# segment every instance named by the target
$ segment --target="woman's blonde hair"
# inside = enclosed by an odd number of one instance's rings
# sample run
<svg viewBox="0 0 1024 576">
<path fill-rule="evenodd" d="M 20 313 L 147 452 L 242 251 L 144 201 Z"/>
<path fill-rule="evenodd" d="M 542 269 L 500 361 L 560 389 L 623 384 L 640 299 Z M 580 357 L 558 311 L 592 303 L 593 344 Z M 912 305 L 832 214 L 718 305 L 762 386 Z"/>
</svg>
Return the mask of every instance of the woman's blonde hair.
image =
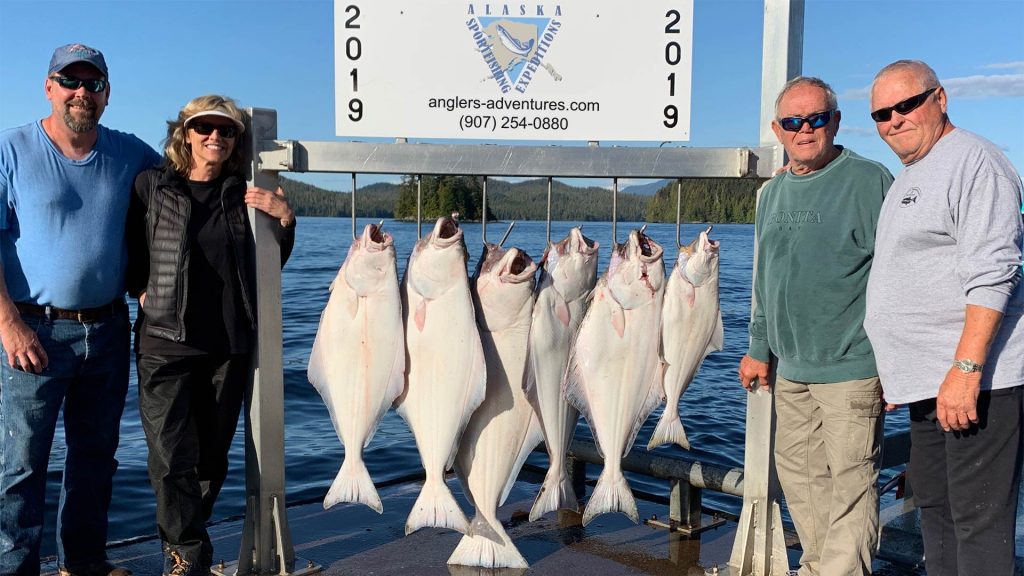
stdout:
<svg viewBox="0 0 1024 576">
<path fill-rule="evenodd" d="M 185 121 L 201 113 L 215 110 L 226 114 L 245 125 L 248 117 L 243 110 L 239 109 L 233 99 L 218 95 L 204 95 L 189 101 L 179 112 L 176 119 L 167 121 L 167 135 L 164 141 L 166 158 L 177 173 L 187 177 L 192 167 L 192 156 L 186 133 Z M 239 172 L 244 162 L 242 135 L 241 130 L 236 138 L 231 155 L 225 163 L 224 172 L 229 173 Z"/>
</svg>

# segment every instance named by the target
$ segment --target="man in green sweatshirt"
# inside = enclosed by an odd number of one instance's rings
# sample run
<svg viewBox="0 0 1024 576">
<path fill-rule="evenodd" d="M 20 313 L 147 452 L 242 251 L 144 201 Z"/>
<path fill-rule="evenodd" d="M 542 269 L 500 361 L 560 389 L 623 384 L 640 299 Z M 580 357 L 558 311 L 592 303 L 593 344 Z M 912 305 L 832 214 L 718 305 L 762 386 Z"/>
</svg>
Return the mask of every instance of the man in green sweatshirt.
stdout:
<svg viewBox="0 0 1024 576">
<path fill-rule="evenodd" d="M 893 179 L 885 167 L 834 144 L 840 121 L 836 95 L 829 85 L 817 78 L 799 77 L 785 84 L 776 102 L 776 117 L 771 126 L 790 159 L 786 170 L 765 184 L 761 190 L 755 225 L 757 252 L 749 349 L 739 365 L 740 381 L 749 392 L 759 385 L 767 388 L 770 368 L 775 370 L 776 441 L 775 454 L 779 479 L 803 549 L 799 576 L 870 575 L 878 528 L 877 482 L 884 408 L 873 352 L 863 328 L 866 288 L 873 255 L 876 226 L 884 196 Z"/>
</svg>

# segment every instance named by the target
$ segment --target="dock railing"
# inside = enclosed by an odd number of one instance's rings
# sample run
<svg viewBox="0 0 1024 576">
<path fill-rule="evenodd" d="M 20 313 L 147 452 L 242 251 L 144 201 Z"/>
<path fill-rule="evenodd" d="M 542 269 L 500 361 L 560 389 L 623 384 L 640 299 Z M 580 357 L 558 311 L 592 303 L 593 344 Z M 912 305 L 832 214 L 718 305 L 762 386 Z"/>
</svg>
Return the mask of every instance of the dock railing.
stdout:
<svg viewBox="0 0 1024 576">
<path fill-rule="evenodd" d="M 315 142 L 278 139 L 276 110 L 250 108 L 251 128 L 245 132 L 251 155 L 249 184 L 275 190 L 279 171 L 352 173 L 355 196 L 355 174 L 504 176 L 525 177 L 610 178 L 616 192 L 618 179 L 767 178 L 784 162 L 783 152 L 769 129 L 775 96 L 784 83 L 801 72 L 804 0 L 765 0 L 760 146 L 735 148 L 555 146 L 463 145 L 412 144 L 399 137 L 397 143 Z M 285 508 L 280 259 L 269 216 L 250 209 L 257 283 L 258 345 L 254 358 L 253 381 L 246 394 L 246 515 L 237 574 L 310 574 L 319 568 L 295 558 Z M 744 501 L 730 567 L 738 576 L 784 574 L 787 567 L 779 508 L 779 489 L 772 456 L 773 409 L 771 394 L 761 391 L 748 395 L 746 441 L 743 472 L 738 480 L 734 469 L 723 472 L 721 488 L 742 492 Z M 669 521 L 694 526 L 695 509 L 699 515 L 700 489 L 709 488 L 705 465 L 670 463 L 658 456 L 630 454 L 626 461 L 671 478 L 673 496 Z M 593 460 L 597 453 L 581 442 L 574 445 L 577 462 Z"/>
</svg>

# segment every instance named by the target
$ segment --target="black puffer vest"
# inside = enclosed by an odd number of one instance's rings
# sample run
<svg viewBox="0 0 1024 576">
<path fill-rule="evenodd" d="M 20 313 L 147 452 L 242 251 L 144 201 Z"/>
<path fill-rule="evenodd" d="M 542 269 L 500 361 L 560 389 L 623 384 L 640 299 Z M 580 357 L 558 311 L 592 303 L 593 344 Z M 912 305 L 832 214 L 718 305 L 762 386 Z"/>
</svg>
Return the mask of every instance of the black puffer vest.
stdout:
<svg viewBox="0 0 1024 576">
<path fill-rule="evenodd" d="M 186 337 L 184 318 L 188 300 L 188 285 L 189 254 L 193 238 L 188 234 L 191 202 L 187 181 L 168 166 L 143 171 L 137 176 L 129 210 L 128 231 L 129 260 L 128 277 L 129 294 L 136 298 L 144 289 L 146 293 L 145 307 L 146 331 L 148 335 L 178 342 L 184 341 Z M 230 175 L 221 183 L 220 200 L 234 253 L 243 307 L 251 324 L 255 330 L 255 304 L 254 263 L 251 256 L 248 214 L 244 201 L 246 182 L 240 176 Z M 285 263 L 294 245 L 294 228 L 277 227 L 281 250 L 281 266 Z"/>
</svg>

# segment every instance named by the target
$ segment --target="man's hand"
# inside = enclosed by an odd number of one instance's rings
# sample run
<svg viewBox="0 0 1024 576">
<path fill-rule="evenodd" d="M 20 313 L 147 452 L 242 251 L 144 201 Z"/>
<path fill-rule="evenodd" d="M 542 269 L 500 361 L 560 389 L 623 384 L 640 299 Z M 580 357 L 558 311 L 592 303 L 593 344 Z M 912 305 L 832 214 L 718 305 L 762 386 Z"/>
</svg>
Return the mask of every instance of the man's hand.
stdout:
<svg viewBox="0 0 1024 576">
<path fill-rule="evenodd" d="M 741 360 L 739 367 L 739 375 L 742 386 L 749 392 L 753 392 L 755 383 L 769 391 L 768 384 L 769 364 L 752 358 L 746 354 Z"/>
<path fill-rule="evenodd" d="M 966 373 L 955 367 L 951 367 L 941 385 L 936 401 L 936 416 L 944 431 L 957 430 L 966 430 L 978 422 L 977 409 L 977 400 L 980 392 L 982 372 Z"/>
<path fill-rule="evenodd" d="M 16 369 L 39 374 L 48 366 L 48 357 L 35 332 L 28 328 L 19 316 L 15 316 L 0 328 L 0 339 L 7 354 L 7 360 L 10 366 Z"/>
<path fill-rule="evenodd" d="M 880 398 L 886 412 L 891 412 L 901 407 L 903 405 L 889 403 L 885 400 L 884 387 L 880 387 Z"/>
</svg>

